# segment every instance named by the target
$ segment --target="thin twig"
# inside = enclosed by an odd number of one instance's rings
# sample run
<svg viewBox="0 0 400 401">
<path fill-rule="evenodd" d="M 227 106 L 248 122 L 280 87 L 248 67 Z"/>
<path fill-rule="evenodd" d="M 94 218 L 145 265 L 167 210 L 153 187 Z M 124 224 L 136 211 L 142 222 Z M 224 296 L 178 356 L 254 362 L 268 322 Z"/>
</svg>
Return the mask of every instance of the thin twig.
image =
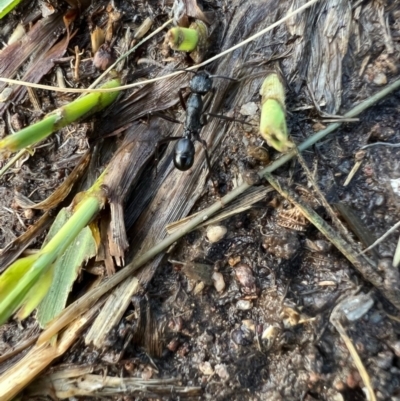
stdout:
<svg viewBox="0 0 400 401">
<path fill-rule="evenodd" d="M 361 148 L 362 150 L 368 148 L 376 146 L 386 146 L 394 148 L 400 147 L 400 143 L 392 144 L 393 143 L 379 142 L 374 142 L 376 143 L 369 144 L 362 147 Z"/>
<path fill-rule="evenodd" d="M 395 268 L 397 268 L 400 263 L 400 236 L 396 247 L 395 253 L 393 259 L 392 266 Z"/>
<path fill-rule="evenodd" d="M 320 190 L 318 185 L 314 179 L 311 172 L 308 167 L 303 157 L 299 151 L 296 146 L 295 150 L 297 153 L 297 157 L 299 161 L 305 172 L 308 179 L 312 185 L 319 198 L 329 215 L 332 221 L 335 226 L 346 240 L 354 246 L 356 246 L 349 233 L 345 227 L 336 215 L 331 206 L 328 202 L 325 197 Z"/>
<path fill-rule="evenodd" d="M 0 171 L 0 178 L 15 164 L 25 153 L 29 151 L 30 150 L 26 148 L 21 150 L 10 159 L 9 160 L 3 167 Z"/>
<path fill-rule="evenodd" d="M 347 316 L 346 315 L 345 311 L 348 306 L 355 297 L 354 296 L 348 298 L 336 305 L 331 314 L 330 321 L 336 329 L 343 340 L 344 341 L 364 383 L 369 395 L 368 399 L 371 401 L 376 401 L 376 397 L 373 388 L 369 375 L 353 343 L 347 333 L 341 322 L 343 315 Z M 363 295 L 359 296 L 364 303 L 368 303 L 364 310 L 368 309 L 372 306 L 373 302 L 369 295 Z"/>
<path fill-rule="evenodd" d="M 398 228 L 400 227 L 400 221 L 399 221 L 384 234 L 379 238 L 372 244 L 360 253 L 361 254 L 363 254 L 370 250 L 371 250 L 385 239 L 391 234 Z"/>
</svg>

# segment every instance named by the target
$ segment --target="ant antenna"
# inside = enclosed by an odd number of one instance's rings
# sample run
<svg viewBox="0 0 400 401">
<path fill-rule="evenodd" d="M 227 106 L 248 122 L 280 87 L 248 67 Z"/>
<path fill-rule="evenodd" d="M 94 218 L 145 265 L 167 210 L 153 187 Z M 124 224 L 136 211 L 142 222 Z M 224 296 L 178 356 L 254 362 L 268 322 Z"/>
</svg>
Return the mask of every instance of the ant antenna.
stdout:
<svg viewBox="0 0 400 401">
<path fill-rule="evenodd" d="M 234 82 L 238 82 L 238 80 L 237 79 L 226 76 L 218 75 L 210 75 L 210 78 L 219 78 L 229 80 Z"/>
<path fill-rule="evenodd" d="M 189 70 L 186 68 L 182 68 L 178 69 L 174 69 L 177 71 L 181 71 L 194 74 L 195 76 L 198 72 L 197 71 Z"/>
</svg>

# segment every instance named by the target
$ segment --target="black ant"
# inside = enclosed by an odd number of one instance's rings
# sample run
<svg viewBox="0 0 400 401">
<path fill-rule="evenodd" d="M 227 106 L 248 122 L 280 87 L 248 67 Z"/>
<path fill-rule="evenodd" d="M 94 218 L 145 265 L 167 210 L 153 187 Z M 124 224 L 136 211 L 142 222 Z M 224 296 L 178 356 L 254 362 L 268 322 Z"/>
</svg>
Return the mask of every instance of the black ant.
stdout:
<svg viewBox="0 0 400 401">
<path fill-rule="evenodd" d="M 206 141 L 200 137 L 200 133 L 203 127 L 207 122 L 206 115 L 232 121 L 237 121 L 237 120 L 224 116 L 208 113 L 204 113 L 204 107 L 203 96 L 212 91 L 213 78 L 224 78 L 237 82 L 232 78 L 220 76 L 212 76 L 206 71 L 196 72 L 190 81 L 189 86 L 191 92 L 185 104 L 182 94 L 182 89 L 178 92 L 182 106 L 186 112 L 186 117 L 184 125 L 184 132 L 182 137 L 170 137 L 166 138 L 158 143 L 168 142 L 173 140 L 177 140 L 174 150 L 174 166 L 181 171 L 185 171 L 191 168 L 194 162 L 195 151 L 194 142 L 199 141 L 204 149 L 208 168 L 211 174 L 211 165 L 208 153 Z"/>
</svg>

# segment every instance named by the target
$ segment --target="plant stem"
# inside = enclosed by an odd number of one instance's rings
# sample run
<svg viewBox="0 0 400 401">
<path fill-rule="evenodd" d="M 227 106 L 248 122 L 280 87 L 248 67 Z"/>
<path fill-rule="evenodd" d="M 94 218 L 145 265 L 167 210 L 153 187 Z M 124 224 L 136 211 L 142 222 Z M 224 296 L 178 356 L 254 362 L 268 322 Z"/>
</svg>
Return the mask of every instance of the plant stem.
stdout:
<svg viewBox="0 0 400 401">
<path fill-rule="evenodd" d="M 103 109 L 112 103 L 118 97 L 119 91 L 108 93 L 91 93 L 79 98 L 64 106 L 51 112 L 40 121 L 25 128 L 14 134 L 8 136 L 0 141 L 0 152 L 14 152 L 35 144 L 49 136 L 53 132 L 64 127 L 80 118 L 94 113 Z M 101 87 L 105 89 L 117 87 L 121 84 L 119 79 L 115 79 L 106 83 Z"/>
</svg>

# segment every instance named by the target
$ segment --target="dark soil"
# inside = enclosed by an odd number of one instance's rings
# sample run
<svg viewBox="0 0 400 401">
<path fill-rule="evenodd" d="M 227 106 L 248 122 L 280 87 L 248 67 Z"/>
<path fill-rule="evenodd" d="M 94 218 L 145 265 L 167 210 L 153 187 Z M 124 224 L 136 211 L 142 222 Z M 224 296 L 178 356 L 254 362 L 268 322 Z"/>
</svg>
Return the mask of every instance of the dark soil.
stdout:
<svg viewBox="0 0 400 401">
<path fill-rule="evenodd" d="M 270 192 L 248 210 L 220 222 L 228 231 L 219 242 L 209 242 L 205 228 L 190 233 L 163 259 L 152 278 L 132 302 L 120 324 L 109 336 L 108 347 L 97 351 L 79 342 L 52 366 L 91 364 L 94 373 L 122 377 L 178 378 L 182 386 L 200 386 L 203 394 L 195 399 L 231 400 L 329 400 L 340 401 L 367 400 L 365 386 L 344 342 L 329 319 L 336 304 L 355 292 L 372 294 L 374 304 L 359 320 L 342 322 L 369 374 L 377 400 L 400 401 L 400 323 L 399 312 L 357 272 L 348 260 L 326 240 L 314 226 L 304 223 L 294 229 L 287 212 L 293 207 L 275 192 Z M 248 51 L 238 51 L 227 65 L 212 64 L 206 68 L 212 72 L 233 76 L 236 72 L 244 80 L 228 85 L 216 79 L 216 89 L 225 88 L 216 112 L 232 115 L 251 124 L 214 122 L 213 130 L 226 132 L 217 148 L 212 150 L 213 175 L 218 184 L 218 195 L 208 180 L 192 212 L 200 210 L 240 184 L 246 172 L 261 169 L 264 163 L 249 155 L 249 147 L 262 145 L 258 130 L 259 112 L 242 114 L 243 107 L 253 102 L 260 107 L 259 88 L 267 70 L 280 68 L 286 80 L 289 132 L 298 145 L 335 115 L 341 115 L 382 88 L 382 73 L 389 83 L 398 78 L 400 38 L 400 7 L 396 1 L 381 6 L 372 1 L 348 3 L 342 1 L 314 7 L 305 21 L 314 32 L 323 30 L 319 24 L 335 7 L 346 9 L 349 15 L 340 22 L 351 25 L 345 52 L 336 69 L 328 67 L 325 85 L 320 75 L 322 63 L 311 65 L 315 36 L 306 29 L 300 34 L 283 25 L 259 40 Z M 361 166 L 349 184 L 343 185 L 355 162 L 355 155 L 363 146 L 379 142 L 400 144 L 400 95 L 397 91 L 359 116 L 359 120 L 346 123 L 320 143 L 302 154 L 318 187 L 331 205 L 342 203 L 349 207 L 362 225 L 361 230 L 375 240 L 400 220 L 400 148 L 378 145 L 366 148 Z M 107 117 L 96 116 L 89 121 L 61 130 L 32 155 L 17 164 L 0 180 L 0 248 L 4 247 L 36 221 L 40 212 L 21 210 L 14 200 L 17 191 L 37 203 L 49 196 L 71 171 L 81 153 L 100 144 L 99 133 L 106 136 L 127 122 L 118 120 L 118 104 Z M 214 15 L 213 32 L 215 42 L 208 51 L 213 55 L 282 17 L 290 5 L 286 2 L 265 1 L 248 6 L 245 2 L 203 1 L 202 8 Z M 134 28 L 150 14 L 158 27 L 166 20 L 171 2 L 132 2 L 114 2 L 124 14 L 115 36 L 115 52 L 128 26 Z M 296 158 L 274 173 L 331 224 L 330 217 Z M 168 65 L 169 59 L 177 69 L 190 64 L 188 57 L 174 53 L 162 54 L 162 40 L 160 35 L 129 59 L 123 72 L 129 77 L 138 58 L 150 58 Z M 19 324 L 12 322 L 0 328 L 0 354 L 5 353 L 19 341 L 36 333 L 32 319 Z M 127 345 L 125 341 L 139 327 L 132 315 L 147 313 L 147 319 L 156 322 L 154 332 L 145 334 L 159 343 L 159 353 L 152 354 L 137 334 Z M 68 55 L 73 55 L 74 46 L 89 48 L 90 38 L 86 21 L 97 10 L 107 2 L 97 2 L 75 23 L 78 32 L 69 45 Z M 398 230 L 367 255 L 375 260 L 392 259 L 398 239 Z M 34 118 L 28 97 L 24 103 L 9 106 L 10 113 L 22 116 L 27 125 Z M 232 33 L 228 28 L 241 14 L 247 18 L 250 31 Z M 52 109 L 68 99 L 38 91 L 44 106 L 48 100 Z M 5 18 L 4 23 L 13 25 L 32 9 L 30 5 Z M 108 399 L 178 399 L 177 395 L 159 397 L 155 395 L 133 396 L 127 394 Z M 211 277 L 214 272 L 221 273 L 226 288 L 218 293 Z M 393 50 L 390 54 L 380 23 L 387 20 Z M 77 86 L 88 86 L 99 73 L 83 74 Z M 123 134 L 104 140 L 103 147 L 120 144 Z M 92 275 L 83 273 L 76 294 L 92 280 Z M 135 222 L 130 220 L 126 231 L 136 242 Z M 176 106 L 167 112 L 183 121 L 182 109 Z M 154 167 L 150 166 L 142 179 L 154 180 Z M 55 73 L 51 72 L 41 82 L 54 84 Z M 125 207 L 131 213 L 129 206 L 138 194 L 134 190 Z M 268 148 L 271 160 L 280 157 L 276 151 Z M 14 361 L 10 360 L 0 366 L 1 373 Z M 40 248 L 42 236 L 29 247 Z M 66 74 L 71 73 L 69 64 L 61 64 Z M 95 392 L 92 397 L 79 397 L 70 399 L 98 399 Z M 8 133 L 7 114 L 3 114 L 4 126 Z M 219 143 L 211 141 L 204 132 L 210 147 Z M 335 31 L 331 43 L 338 39 L 339 33 Z M 322 58 L 332 56 L 321 50 Z M 158 74 L 153 67 L 148 75 Z M 315 83 L 310 77 L 315 68 Z M 354 241 L 362 242 L 354 232 Z"/>
</svg>

